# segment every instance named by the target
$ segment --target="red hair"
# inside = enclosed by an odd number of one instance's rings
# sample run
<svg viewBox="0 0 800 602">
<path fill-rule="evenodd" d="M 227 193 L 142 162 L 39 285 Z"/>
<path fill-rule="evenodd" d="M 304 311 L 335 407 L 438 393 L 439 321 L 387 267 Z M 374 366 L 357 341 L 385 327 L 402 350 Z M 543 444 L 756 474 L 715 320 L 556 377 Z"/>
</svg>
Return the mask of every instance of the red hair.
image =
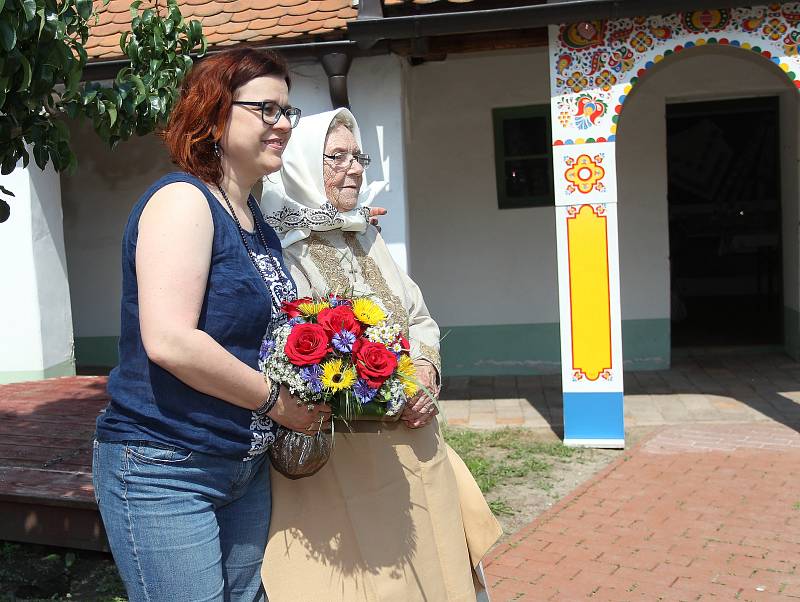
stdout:
<svg viewBox="0 0 800 602">
<path fill-rule="evenodd" d="M 198 62 L 184 79 L 178 100 L 171 114 L 163 136 L 173 161 L 182 169 L 209 183 L 218 183 L 222 176 L 221 163 L 214 146 L 220 139 L 230 113 L 234 93 L 239 87 L 256 78 L 266 76 L 282 77 L 290 87 L 287 62 L 273 51 L 248 48 L 238 48 L 213 55 Z"/>
</svg>

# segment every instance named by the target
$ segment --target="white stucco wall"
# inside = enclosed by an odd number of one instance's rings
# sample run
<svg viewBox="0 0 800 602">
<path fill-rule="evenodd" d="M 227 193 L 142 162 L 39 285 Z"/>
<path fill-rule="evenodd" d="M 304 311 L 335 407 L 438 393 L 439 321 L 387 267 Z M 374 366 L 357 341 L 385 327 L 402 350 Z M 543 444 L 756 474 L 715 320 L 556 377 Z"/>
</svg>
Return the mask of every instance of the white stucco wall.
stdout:
<svg viewBox="0 0 800 602">
<path fill-rule="evenodd" d="M 411 211 L 410 266 L 412 275 L 421 286 L 431 312 L 445 326 L 532 323 L 554 323 L 558 321 L 557 272 L 554 214 L 553 207 L 498 210 L 495 177 L 492 108 L 550 103 L 547 50 L 543 49 L 449 56 L 446 61 L 425 63 L 408 69 L 408 140 L 407 151 L 409 207 Z"/>
<path fill-rule="evenodd" d="M 152 135 L 122 143 L 112 152 L 102 143 L 87 124 L 72 123 L 71 130 L 80 165 L 73 176 L 62 175 L 64 225 L 76 337 L 111 337 L 119 335 L 119 302 L 121 286 L 120 255 L 122 233 L 131 207 L 139 197 L 158 177 L 175 169 L 159 139 Z M 374 158 L 367 175 L 372 180 L 389 178 L 392 186 L 374 202 L 388 208 L 390 213 L 382 222 L 384 236 L 399 263 L 406 266 L 407 214 L 403 159 L 402 102 L 401 63 L 397 57 L 383 56 L 355 60 L 350 71 L 349 90 L 352 109 L 359 121 L 365 151 Z M 293 84 L 290 101 L 308 114 L 331 109 L 328 81 L 320 64 L 310 61 L 291 65 Z"/>
<path fill-rule="evenodd" d="M 31 163 L 26 169 L 20 163 L 11 174 L 0 177 L 0 183 L 16 195 L 8 201 L 12 211 L 9 220 L 0 226 L 0 254 L 4 259 L 0 273 L 1 292 L 0 297 L 0 330 L 2 337 L 0 348 L 0 382 L 74 373 L 73 334 L 65 254 L 59 177 L 50 165 L 43 171 Z"/>
<path fill-rule="evenodd" d="M 497 209 L 491 109 L 549 102 L 547 55 L 544 48 L 471 55 L 453 55 L 443 62 L 429 62 L 408 70 L 408 191 L 411 214 L 410 262 L 412 274 L 423 288 L 429 308 L 441 323 L 447 326 L 558 322 L 554 216 L 553 208 Z M 794 132 L 782 139 L 785 250 L 785 286 L 797 307 L 797 151 L 798 141 L 797 94 L 774 66 L 751 52 L 706 47 L 670 58 L 643 78 L 624 105 L 617 137 L 622 320 L 669 319 L 668 225 L 665 103 L 720 99 L 782 94 L 782 132 Z"/>
</svg>

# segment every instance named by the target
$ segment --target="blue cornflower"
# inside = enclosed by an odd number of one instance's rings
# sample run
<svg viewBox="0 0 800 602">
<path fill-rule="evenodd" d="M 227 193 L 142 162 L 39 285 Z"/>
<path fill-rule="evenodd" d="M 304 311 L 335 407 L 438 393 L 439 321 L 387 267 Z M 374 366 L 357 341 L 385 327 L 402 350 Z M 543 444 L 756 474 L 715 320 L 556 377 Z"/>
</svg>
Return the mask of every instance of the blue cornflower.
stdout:
<svg viewBox="0 0 800 602">
<path fill-rule="evenodd" d="M 300 316 L 296 316 L 298 317 L 291 318 L 288 322 L 289 325 L 294 326 L 298 324 L 301 324 L 306 322 L 304 318 Z"/>
<path fill-rule="evenodd" d="M 329 302 L 332 307 L 337 307 L 343 305 L 352 305 L 348 299 L 343 299 L 339 298 L 334 295 L 330 295 Z"/>
<path fill-rule="evenodd" d="M 260 347 L 259 354 L 259 361 L 263 362 L 272 354 L 275 349 L 276 345 L 275 341 L 273 339 L 265 338 L 262 342 Z"/>
<path fill-rule="evenodd" d="M 353 390 L 359 402 L 364 405 L 372 401 L 377 393 L 377 389 L 371 388 L 363 379 L 359 379 L 354 386 Z"/>
<path fill-rule="evenodd" d="M 300 374 L 303 379 L 308 385 L 310 390 L 314 393 L 320 393 L 322 389 L 321 377 L 322 375 L 322 370 L 319 364 L 315 364 L 303 368 L 300 370 Z"/>
<path fill-rule="evenodd" d="M 341 353 L 350 353 L 356 340 L 356 335 L 348 330 L 342 330 L 335 334 L 334 334 L 331 341 L 335 349 Z"/>
</svg>

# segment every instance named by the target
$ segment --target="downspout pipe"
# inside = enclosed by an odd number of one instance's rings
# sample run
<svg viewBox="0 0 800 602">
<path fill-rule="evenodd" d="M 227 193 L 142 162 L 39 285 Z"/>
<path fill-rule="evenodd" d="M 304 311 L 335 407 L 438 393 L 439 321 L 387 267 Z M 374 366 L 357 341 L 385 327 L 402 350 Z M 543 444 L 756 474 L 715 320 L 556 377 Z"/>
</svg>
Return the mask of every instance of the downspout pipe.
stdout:
<svg viewBox="0 0 800 602">
<path fill-rule="evenodd" d="M 341 108 L 350 108 L 348 95 L 347 76 L 352 60 L 349 54 L 342 52 L 330 52 L 322 56 L 321 61 L 324 70 L 328 78 L 331 103 L 334 109 Z"/>
<path fill-rule="evenodd" d="M 746 0 L 565 0 L 544 4 L 507 8 L 408 16 L 358 19 L 347 23 L 348 37 L 358 43 L 360 48 L 369 49 L 381 40 L 404 40 L 443 35 L 455 35 L 543 27 L 548 25 L 672 13 L 682 11 L 749 6 Z M 788 0 L 784 0 L 777 3 L 783 4 Z"/>
</svg>

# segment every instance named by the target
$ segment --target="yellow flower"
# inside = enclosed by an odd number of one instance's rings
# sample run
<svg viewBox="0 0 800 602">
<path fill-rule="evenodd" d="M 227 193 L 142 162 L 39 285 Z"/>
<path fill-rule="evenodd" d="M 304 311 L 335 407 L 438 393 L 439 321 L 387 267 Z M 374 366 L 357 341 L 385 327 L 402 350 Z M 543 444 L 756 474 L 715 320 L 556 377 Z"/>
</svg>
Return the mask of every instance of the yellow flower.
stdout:
<svg viewBox="0 0 800 602">
<path fill-rule="evenodd" d="M 343 361 L 339 358 L 322 363 L 322 375 L 321 380 L 323 387 L 331 391 L 336 392 L 352 387 L 356 381 L 356 373 L 352 366 L 343 366 Z"/>
<path fill-rule="evenodd" d="M 411 397 L 418 392 L 419 387 L 416 383 L 416 369 L 410 357 L 402 354 L 398 361 L 397 374 L 403 383 L 405 393 L 407 397 Z"/>
<path fill-rule="evenodd" d="M 301 303 L 297 305 L 297 310 L 306 317 L 316 316 L 318 314 L 323 310 L 331 307 L 329 302 L 325 301 L 320 302 L 311 302 Z"/>
<path fill-rule="evenodd" d="M 353 301 L 352 309 L 355 316 L 360 322 L 370 326 L 376 325 L 386 319 L 386 315 L 380 307 L 372 301 L 366 298 L 358 298 Z"/>
</svg>

